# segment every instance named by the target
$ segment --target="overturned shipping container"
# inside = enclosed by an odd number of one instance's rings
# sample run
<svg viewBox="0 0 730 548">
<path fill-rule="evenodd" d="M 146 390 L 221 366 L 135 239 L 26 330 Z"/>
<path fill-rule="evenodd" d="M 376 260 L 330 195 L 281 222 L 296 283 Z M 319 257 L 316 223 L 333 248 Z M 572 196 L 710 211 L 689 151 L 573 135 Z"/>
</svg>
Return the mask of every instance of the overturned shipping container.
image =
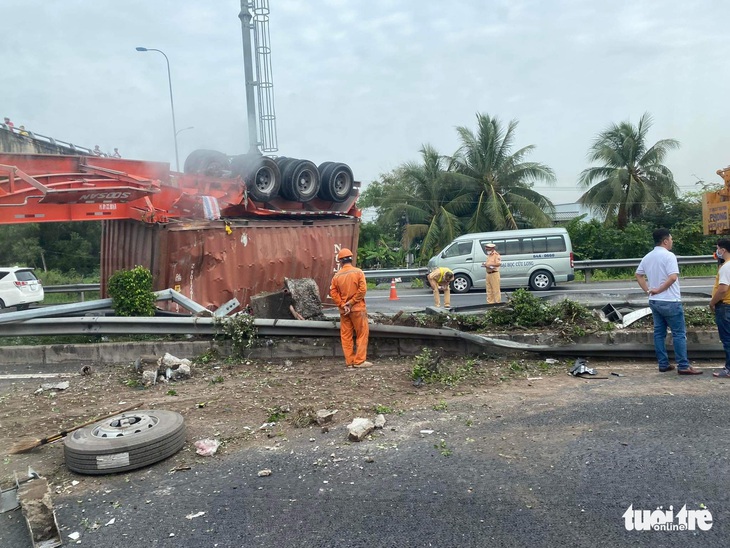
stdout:
<svg viewBox="0 0 730 548">
<path fill-rule="evenodd" d="M 330 280 L 337 266 L 336 256 L 341 246 L 356 250 L 359 232 L 359 219 L 345 216 L 332 218 L 299 217 L 295 219 L 240 219 L 224 221 L 182 221 L 161 225 L 149 224 L 128 220 L 104 221 L 102 238 L 101 275 L 104 293 L 106 280 L 117 270 L 144 266 L 153 273 L 154 290 L 173 288 L 206 307 L 214 309 L 235 297 L 245 307 L 250 301 L 250 297 L 258 293 L 282 289 L 285 278 L 314 278 L 324 299 L 328 293 Z"/>
</svg>

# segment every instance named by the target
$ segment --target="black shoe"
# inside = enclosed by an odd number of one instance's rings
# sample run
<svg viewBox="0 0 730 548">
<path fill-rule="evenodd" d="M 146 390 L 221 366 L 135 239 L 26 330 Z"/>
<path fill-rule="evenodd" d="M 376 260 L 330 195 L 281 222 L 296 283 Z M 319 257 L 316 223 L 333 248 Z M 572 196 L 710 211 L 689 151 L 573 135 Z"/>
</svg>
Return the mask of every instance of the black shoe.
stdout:
<svg viewBox="0 0 730 548">
<path fill-rule="evenodd" d="M 703 371 L 697 370 L 690 367 L 686 369 L 681 369 L 677 371 L 679 375 L 699 375 L 703 374 Z"/>
<path fill-rule="evenodd" d="M 659 371 L 663 373 L 664 372 L 672 371 L 676 369 L 676 366 L 672 365 L 670 365 L 666 368 L 659 368 Z"/>
</svg>

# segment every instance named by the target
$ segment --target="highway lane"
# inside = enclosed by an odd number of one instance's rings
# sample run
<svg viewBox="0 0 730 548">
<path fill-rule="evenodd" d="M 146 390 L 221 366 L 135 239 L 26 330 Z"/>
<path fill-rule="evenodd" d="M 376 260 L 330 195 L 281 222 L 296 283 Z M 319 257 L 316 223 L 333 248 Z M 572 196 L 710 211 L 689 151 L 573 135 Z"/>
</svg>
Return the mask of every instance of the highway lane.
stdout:
<svg viewBox="0 0 730 548">
<path fill-rule="evenodd" d="M 605 299 L 606 303 L 618 300 L 624 300 L 629 297 L 639 300 L 646 299 L 635 281 L 613 281 L 585 283 L 581 282 L 564 283 L 549 291 L 533 293 L 541 297 L 562 297 L 582 301 L 588 299 Z M 414 289 L 399 287 L 397 291 L 398 301 L 389 300 L 390 293 L 389 289 L 369 290 L 366 299 L 369 312 L 392 313 L 402 310 L 408 312 L 424 311 L 426 307 L 433 305 L 433 297 L 430 288 Z M 687 299 L 691 298 L 695 301 L 702 301 L 702 294 L 706 294 L 708 303 L 711 294 L 714 278 L 704 277 L 681 279 L 682 295 Z M 452 307 L 468 307 L 486 304 L 485 292 L 480 289 L 464 294 L 451 294 Z M 503 290 L 503 300 L 507 300 L 512 290 Z"/>
</svg>

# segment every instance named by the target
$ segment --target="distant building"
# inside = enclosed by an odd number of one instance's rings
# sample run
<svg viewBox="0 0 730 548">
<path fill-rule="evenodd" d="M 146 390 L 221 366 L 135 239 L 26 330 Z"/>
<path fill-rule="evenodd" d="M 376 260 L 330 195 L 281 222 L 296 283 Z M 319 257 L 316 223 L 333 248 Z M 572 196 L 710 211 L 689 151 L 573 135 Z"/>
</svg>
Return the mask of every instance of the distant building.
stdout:
<svg viewBox="0 0 730 548">
<path fill-rule="evenodd" d="M 587 222 L 597 217 L 590 211 L 590 209 L 578 203 L 568 203 L 564 204 L 555 204 L 554 224 L 568 222 L 582 215 L 586 215 L 583 220 Z"/>
</svg>

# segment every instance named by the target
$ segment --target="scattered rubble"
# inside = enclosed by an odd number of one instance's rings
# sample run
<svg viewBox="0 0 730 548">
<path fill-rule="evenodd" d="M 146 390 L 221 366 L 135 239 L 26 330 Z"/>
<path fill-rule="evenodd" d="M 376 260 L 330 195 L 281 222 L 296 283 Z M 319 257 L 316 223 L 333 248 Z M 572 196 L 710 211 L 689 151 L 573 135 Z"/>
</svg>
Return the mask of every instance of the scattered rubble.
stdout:
<svg viewBox="0 0 730 548">
<path fill-rule="evenodd" d="M 339 410 L 332 410 L 322 409 L 317 411 L 316 416 L 316 421 L 318 425 L 322 426 L 326 424 L 331 422 L 334 416 Z"/>
<path fill-rule="evenodd" d="M 188 380 L 192 377 L 192 362 L 187 359 L 180 359 L 167 353 L 161 357 L 149 355 L 141 356 L 135 361 L 135 371 L 142 374 L 142 384 L 145 386 L 152 386 L 159 382 Z"/>
<path fill-rule="evenodd" d="M 370 419 L 357 417 L 347 427 L 349 432 L 348 437 L 351 441 L 355 441 L 357 442 L 361 441 L 375 429 L 375 424 Z"/>
</svg>

